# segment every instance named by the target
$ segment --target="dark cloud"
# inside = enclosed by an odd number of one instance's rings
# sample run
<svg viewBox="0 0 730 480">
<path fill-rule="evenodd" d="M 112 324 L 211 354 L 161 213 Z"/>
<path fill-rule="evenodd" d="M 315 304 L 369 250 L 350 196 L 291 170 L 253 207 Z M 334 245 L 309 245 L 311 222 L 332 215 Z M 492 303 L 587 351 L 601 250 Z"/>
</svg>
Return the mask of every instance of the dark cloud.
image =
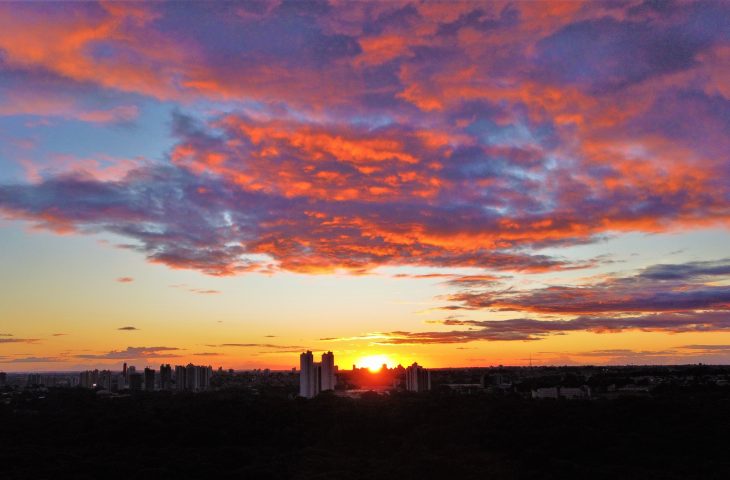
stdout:
<svg viewBox="0 0 730 480">
<path fill-rule="evenodd" d="M 685 313 L 661 313 L 618 317 L 608 316 L 581 316 L 566 320 L 542 320 L 527 318 L 479 321 L 450 319 L 442 321 L 442 325 L 451 326 L 468 327 L 461 330 L 418 332 L 400 331 L 377 333 L 361 337 L 382 344 L 457 344 L 478 341 L 534 341 L 550 336 L 582 331 L 600 334 L 628 331 L 663 332 L 667 333 L 710 332 L 730 331 L 730 312 L 689 312 Z M 329 338 L 324 340 L 347 340 L 345 339 Z"/>
<path fill-rule="evenodd" d="M 307 347 L 294 346 L 286 345 L 280 345 L 261 343 L 227 343 L 223 344 L 219 344 L 205 345 L 211 347 L 221 348 L 230 347 L 253 348 L 260 348 L 283 349 L 297 349 L 299 352 Z"/>
<path fill-rule="evenodd" d="M 118 330 L 123 331 L 135 331 L 139 330 L 139 329 L 133 326 L 126 326 L 122 327 L 116 329 Z"/>
<path fill-rule="evenodd" d="M 716 277 L 730 277 L 730 258 L 716 261 L 707 261 L 691 262 L 683 264 L 659 264 L 648 267 L 640 273 L 639 277 L 655 280 L 678 280 L 691 281 L 701 279 Z"/>
<path fill-rule="evenodd" d="M 484 309 L 518 311 L 548 314 L 582 314 L 640 312 L 682 312 L 700 310 L 726 310 L 730 300 L 730 286 L 705 283 L 709 280 L 721 280 L 730 278 L 730 259 L 713 261 L 693 262 L 682 264 L 661 264 L 648 267 L 633 276 L 621 277 L 610 277 L 596 283 L 578 286 L 554 286 L 529 290 L 504 289 L 464 290 L 448 297 L 457 305 L 446 306 L 445 309 Z"/>
<path fill-rule="evenodd" d="M 0 343 L 19 343 L 32 344 L 36 343 L 40 341 L 40 339 L 34 338 L 0 338 Z"/>
<path fill-rule="evenodd" d="M 169 347 L 160 346 L 156 347 L 128 347 L 124 350 L 119 351 L 115 350 L 101 354 L 79 354 L 75 355 L 76 358 L 85 359 L 132 359 L 155 358 L 177 357 L 180 356 L 176 354 L 180 349 L 176 347 Z"/>
<path fill-rule="evenodd" d="M 67 360 L 65 358 L 57 357 L 40 357 L 30 356 L 28 357 L 20 357 L 8 359 L 7 357 L 0 359 L 0 362 L 5 363 L 50 363 L 63 362 Z"/>
</svg>

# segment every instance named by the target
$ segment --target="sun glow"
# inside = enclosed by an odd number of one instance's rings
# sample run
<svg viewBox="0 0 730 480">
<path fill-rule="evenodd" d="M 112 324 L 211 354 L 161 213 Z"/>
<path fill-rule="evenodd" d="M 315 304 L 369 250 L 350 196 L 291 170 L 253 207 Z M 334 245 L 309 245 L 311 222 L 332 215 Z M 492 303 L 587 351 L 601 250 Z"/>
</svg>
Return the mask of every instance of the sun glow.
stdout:
<svg viewBox="0 0 730 480">
<path fill-rule="evenodd" d="M 360 358 L 355 364 L 356 366 L 361 368 L 363 367 L 368 368 L 371 372 L 375 372 L 379 371 L 384 364 L 388 366 L 388 368 L 392 368 L 394 364 L 393 360 L 387 355 L 379 354 L 381 355 L 373 355 Z"/>
</svg>

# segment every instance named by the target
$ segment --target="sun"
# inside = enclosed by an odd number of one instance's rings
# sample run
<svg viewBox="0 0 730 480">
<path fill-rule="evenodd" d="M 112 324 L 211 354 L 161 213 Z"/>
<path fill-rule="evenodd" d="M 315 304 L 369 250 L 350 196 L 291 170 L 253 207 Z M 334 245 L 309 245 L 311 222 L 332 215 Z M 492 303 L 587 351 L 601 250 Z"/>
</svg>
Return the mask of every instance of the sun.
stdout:
<svg viewBox="0 0 730 480">
<path fill-rule="evenodd" d="M 381 354 L 379 355 L 373 355 L 362 357 L 356 362 L 356 366 L 368 368 L 372 372 L 379 372 L 383 364 L 385 364 L 391 369 L 393 365 L 392 359 L 387 355 Z"/>
</svg>

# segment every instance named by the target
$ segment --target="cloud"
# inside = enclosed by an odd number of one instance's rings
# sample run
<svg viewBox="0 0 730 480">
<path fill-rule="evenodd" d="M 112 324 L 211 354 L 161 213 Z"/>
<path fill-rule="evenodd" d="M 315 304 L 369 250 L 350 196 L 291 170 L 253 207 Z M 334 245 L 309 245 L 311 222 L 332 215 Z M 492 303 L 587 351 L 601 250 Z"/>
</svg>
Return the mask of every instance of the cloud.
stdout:
<svg viewBox="0 0 730 480">
<path fill-rule="evenodd" d="M 197 352 L 199 353 L 194 353 L 191 355 L 200 356 L 221 356 L 222 354 L 218 352 Z"/>
<path fill-rule="evenodd" d="M 595 266 L 539 253 L 543 247 L 587 244 L 627 231 L 654 232 L 730 224 L 728 152 L 730 148 L 729 44 L 725 19 L 730 11 L 724 2 L 676 3 L 658 9 L 648 4 L 592 2 L 521 2 L 502 8 L 472 3 L 335 3 L 306 7 L 286 2 L 256 7 L 227 4 L 211 10 L 195 4 L 76 4 L 65 9 L 28 4 L 0 7 L 1 48 L 5 115 L 51 116 L 105 124 L 130 122 L 144 113 L 143 102 L 188 108 L 191 113 L 174 112 L 171 123 L 174 145 L 153 164 L 117 161 L 116 171 L 81 158 L 91 168 L 47 169 L 31 161 L 31 183 L 0 184 L 0 210 L 6 215 L 58 233 L 111 234 L 129 239 L 125 247 L 156 263 L 218 275 L 288 271 L 314 273 L 344 271 L 358 275 L 386 265 L 538 272 Z M 463 307 L 478 307 L 492 298 L 463 298 Z M 475 288 L 490 280 L 462 280 Z M 688 274 L 656 270 L 645 275 Z"/>
<path fill-rule="evenodd" d="M 118 330 L 123 331 L 135 331 L 139 330 L 139 329 L 133 326 L 126 326 L 122 327 L 116 329 Z"/>
<path fill-rule="evenodd" d="M 4 359 L 0 359 L 0 362 L 5 363 L 50 363 L 63 362 L 67 359 L 60 357 L 40 357 L 30 356 L 28 357 L 20 357 L 9 359 L 8 360 L 6 356 Z"/>
<path fill-rule="evenodd" d="M 134 281 L 134 278 L 130 277 L 120 277 L 116 279 L 117 282 L 122 283 L 130 283 Z"/>
<path fill-rule="evenodd" d="M 286 345 L 280 345 L 261 343 L 226 343 L 220 344 L 205 345 L 211 347 L 221 348 L 230 347 L 253 348 L 260 348 L 283 349 L 296 349 L 299 351 L 307 347 L 294 346 Z"/>
<path fill-rule="evenodd" d="M 53 333 L 52 335 L 53 337 L 66 336 L 69 334 L 67 333 Z"/>
<path fill-rule="evenodd" d="M 15 343 L 34 344 L 40 341 L 40 339 L 34 338 L 0 338 L 0 343 Z"/>
<path fill-rule="evenodd" d="M 79 354 L 75 355 L 76 358 L 85 359 L 136 359 L 159 358 L 177 357 L 176 352 L 180 350 L 178 347 L 169 347 L 159 346 L 157 347 L 128 347 L 124 350 L 113 350 L 109 352 L 101 354 Z"/>
<path fill-rule="evenodd" d="M 505 289 L 463 290 L 448 297 L 454 304 L 445 309 L 482 309 L 516 311 L 546 314 L 584 314 L 638 312 L 683 312 L 699 310 L 727 310 L 730 303 L 730 286 L 714 284 L 710 281 L 730 279 L 730 259 L 681 264 L 661 264 L 648 267 L 633 276 L 619 277 L 609 277 L 592 284 L 576 286 L 553 286 L 528 290 Z"/>
<path fill-rule="evenodd" d="M 220 290 L 210 289 L 202 289 L 198 288 L 190 287 L 184 284 L 179 284 L 175 285 L 170 285 L 171 288 L 177 288 L 182 289 L 188 291 L 192 293 L 207 295 L 219 294 L 222 293 Z"/>
<path fill-rule="evenodd" d="M 376 333 L 361 337 L 377 344 L 455 344 L 479 341 L 534 341 L 550 336 L 582 331 L 600 334 L 634 331 L 676 333 L 730 331 L 730 312 L 689 312 L 687 313 L 662 313 L 628 316 L 581 316 L 566 320 L 540 320 L 532 318 L 517 318 L 513 319 L 477 321 L 471 320 L 446 320 L 441 323 L 447 326 L 469 327 L 463 330 L 417 332 L 399 331 Z M 330 340 L 347 340 L 358 339 L 358 337 L 346 339 L 327 339 Z"/>
</svg>

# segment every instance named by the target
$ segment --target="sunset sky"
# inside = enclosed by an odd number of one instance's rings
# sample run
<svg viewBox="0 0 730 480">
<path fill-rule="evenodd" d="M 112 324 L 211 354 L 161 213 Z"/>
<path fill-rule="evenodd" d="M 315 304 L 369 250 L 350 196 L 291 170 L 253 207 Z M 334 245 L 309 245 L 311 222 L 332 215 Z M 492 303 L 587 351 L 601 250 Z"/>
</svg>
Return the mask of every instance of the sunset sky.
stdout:
<svg viewBox="0 0 730 480">
<path fill-rule="evenodd" d="M 340 369 L 377 362 L 450 366 L 730 362 L 730 2 L 355 2 L 0 3 L 0 371 L 59 370 L 192 363 L 233 368 L 292 368 L 302 350 L 333 351 Z"/>
</svg>

